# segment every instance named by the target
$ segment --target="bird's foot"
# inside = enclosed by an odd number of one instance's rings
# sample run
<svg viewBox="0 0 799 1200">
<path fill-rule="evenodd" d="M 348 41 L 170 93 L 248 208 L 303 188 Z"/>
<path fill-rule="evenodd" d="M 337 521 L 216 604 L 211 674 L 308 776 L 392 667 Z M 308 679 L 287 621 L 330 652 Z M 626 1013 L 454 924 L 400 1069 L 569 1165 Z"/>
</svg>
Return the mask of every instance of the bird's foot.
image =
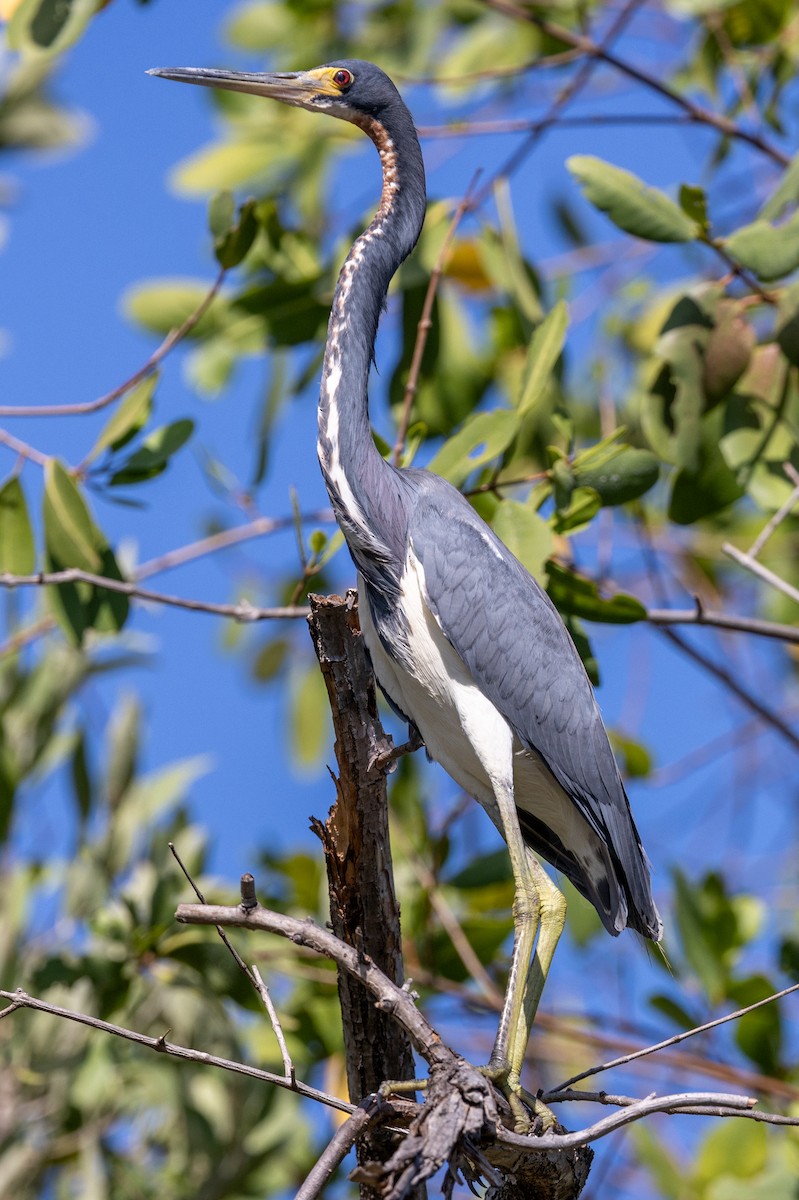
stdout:
<svg viewBox="0 0 799 1200">
<path fill-rule="evenodd" d="M 532 1134 L 539 1136 L 555 1128 L 560 1128 L 554 1113 L 541 1099 L 522 1087 L 520 1083 L 511 1079 L 509 1065 L 490 1063 L 486 1066 L 477 1068 L 497 1089 L 507 1102 L 513 1122 L 513 1131 L 520 1134 Z"/>
<path fill-rule="evenodd" d="M 406 754 L 413 753 L 424 745 L 423 740 L 414 726 L 409 726 L 409 738 L 407 742 L 376 754 L 369 763 L 369 770 L 375 770 L 388 773 L 394 769 L 397 761 Z"/>
</svg>

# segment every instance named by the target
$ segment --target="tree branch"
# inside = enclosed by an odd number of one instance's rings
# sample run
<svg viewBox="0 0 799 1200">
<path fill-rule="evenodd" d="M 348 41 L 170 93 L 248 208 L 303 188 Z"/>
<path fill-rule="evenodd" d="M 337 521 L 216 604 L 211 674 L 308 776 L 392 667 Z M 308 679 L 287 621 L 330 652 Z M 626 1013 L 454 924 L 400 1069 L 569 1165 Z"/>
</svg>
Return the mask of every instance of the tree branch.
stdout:
<svg viewBox="0 0 799 1200">
<path fill-rule="evenodd" d="M 141 367 L 123 383 L 104 395 L 92 401 L 57 405 L 42 405 L 0 406 L 0 417 L 37 417 L 70 416 L 93 413 L 114 403 L 155 370 L 168 353 L 190 333 L 203 317 L 218 294 L 226 275 L 226 269 L 222 267 L 208 292 L 196 309 L 176 328 L 170 331 L 158 347 Z"/>
</svg>

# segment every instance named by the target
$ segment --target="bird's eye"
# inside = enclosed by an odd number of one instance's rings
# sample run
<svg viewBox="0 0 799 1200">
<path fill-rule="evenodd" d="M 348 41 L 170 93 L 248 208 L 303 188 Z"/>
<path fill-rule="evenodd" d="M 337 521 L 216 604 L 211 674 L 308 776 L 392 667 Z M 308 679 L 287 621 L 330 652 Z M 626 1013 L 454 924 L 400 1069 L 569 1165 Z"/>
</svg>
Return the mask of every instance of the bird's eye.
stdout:
<svg viewBox="0 0 799 1200">
<path fill-rule="evenodd" d="M 349 87 L 354 79 L 351 72 L 345 69 L 338 69 L 333 76 L 333 81 L 339 88 L 343 90 Z"/>
</svg>

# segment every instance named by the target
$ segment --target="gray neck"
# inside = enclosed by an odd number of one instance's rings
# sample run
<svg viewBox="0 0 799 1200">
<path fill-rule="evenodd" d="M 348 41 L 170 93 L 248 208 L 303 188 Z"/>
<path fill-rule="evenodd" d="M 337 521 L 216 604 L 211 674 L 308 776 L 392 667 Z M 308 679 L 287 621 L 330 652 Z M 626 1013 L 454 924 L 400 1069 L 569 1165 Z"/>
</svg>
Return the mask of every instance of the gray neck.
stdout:
<svg viewBox="0 0 799 1200">
<path fill-rule="evenodd" d="M 400 101 L 379 120 L 365 117 L 358 122 L 378 147 L 383 169 L 383 188 L 380 206 L 368 229 L 355 241 L 339 276 L 330 317 L 320 393 L 318 453 L 330 497 L 340 525 L 360 569 L 362 556 L 383 558 L 392 551 L 391 494 L 394 490 L 394 473 L 375 448 L 369 421 L 367 388 L 378 324 L 391 277 L 416 244 L 424 218 L 425 190 L 421 152 L 409 112 Z"/>
</svg>

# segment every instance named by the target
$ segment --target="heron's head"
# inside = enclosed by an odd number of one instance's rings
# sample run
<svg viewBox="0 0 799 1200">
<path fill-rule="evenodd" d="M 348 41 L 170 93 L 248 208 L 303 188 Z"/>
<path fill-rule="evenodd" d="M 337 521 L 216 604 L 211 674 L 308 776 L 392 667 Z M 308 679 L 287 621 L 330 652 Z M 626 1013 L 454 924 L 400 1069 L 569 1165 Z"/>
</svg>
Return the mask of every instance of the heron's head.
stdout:
<svg viewBox="0 0 799 1200">
<path fill-rule="evenodd" d="M 330 115 L 359 124 L 365 119 L 380 119 L 385 112 L 402 103 L 394 84 L 380 68 L 366 61 L 347 59 L 328 64 L 306 71 L 279 73 L 248 73 L 206 68 L 158 68 L 149 70 L 149 74 L 181 82 L 267 97 L 287 104 Z"/>
</svg>

